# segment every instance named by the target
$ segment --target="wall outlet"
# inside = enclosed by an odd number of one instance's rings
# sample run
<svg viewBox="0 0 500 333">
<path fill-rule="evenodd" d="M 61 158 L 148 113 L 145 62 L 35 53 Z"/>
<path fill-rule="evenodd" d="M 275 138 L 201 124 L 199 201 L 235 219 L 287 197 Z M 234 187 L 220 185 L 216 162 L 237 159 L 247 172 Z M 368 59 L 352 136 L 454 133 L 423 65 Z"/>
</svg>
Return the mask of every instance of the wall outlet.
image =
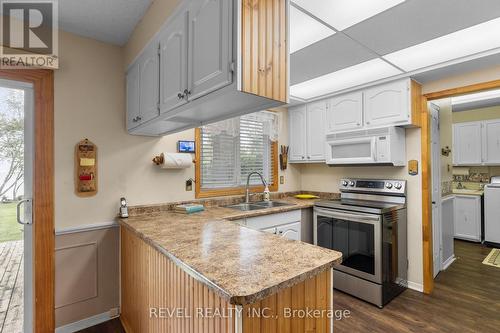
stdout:
<svg viewBox="0 0 500 333">
<path fill-rule="evenodd" d="M 185 185 L 186 191 L 192 191 L 192 185 L 193 181 L 190 179 L 188 180 L 186 180 L 186 184 Z"/>
<path fill-rule="evenodd" d="M 282 186 L 285 182 L 284 176 L 280 176 L 280 183 Z"/>
</svg>

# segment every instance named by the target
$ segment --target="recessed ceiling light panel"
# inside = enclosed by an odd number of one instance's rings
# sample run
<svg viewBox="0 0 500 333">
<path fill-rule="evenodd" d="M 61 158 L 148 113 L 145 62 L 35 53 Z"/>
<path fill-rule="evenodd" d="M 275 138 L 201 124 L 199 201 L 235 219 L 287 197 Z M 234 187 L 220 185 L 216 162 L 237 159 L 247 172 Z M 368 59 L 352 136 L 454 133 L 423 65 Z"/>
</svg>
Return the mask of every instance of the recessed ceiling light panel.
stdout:
<svg viewBox="0 0 500 333">
<path fill-rule="evenodd" d="M 464 57 L 473 55 L 495 49 L 500 47 L 500 18 L 497 18 L 441 37 L 398 51 L 392 53 L 384 56 L 385 59 L 406 71 L 411 71 L 439 64 Z"/>
<path fill-rule="evenodd" d="M 378 58 L 356 65 L 334 72 L 297 84 L 290 87 L 290 95 L 294 97 L 303 99 L 305 100 L 333 93 L 339 91 L 397 75 L 402 73 L 401 71 L 382 60 Z"/>
<path fill-rule="evenodd" d="M 293 53 L 312 44 L 317 42 L 334 34 L 336 32 L 315 19 L 292 6 L 290 6 L 290 53 Z"/>
<path fill-rule="evenodd" d="M 292 0 L 293 2 L 338 30 L 343 30 L 378 14 L 405 1 L 403 0 Z"/>
</svg>

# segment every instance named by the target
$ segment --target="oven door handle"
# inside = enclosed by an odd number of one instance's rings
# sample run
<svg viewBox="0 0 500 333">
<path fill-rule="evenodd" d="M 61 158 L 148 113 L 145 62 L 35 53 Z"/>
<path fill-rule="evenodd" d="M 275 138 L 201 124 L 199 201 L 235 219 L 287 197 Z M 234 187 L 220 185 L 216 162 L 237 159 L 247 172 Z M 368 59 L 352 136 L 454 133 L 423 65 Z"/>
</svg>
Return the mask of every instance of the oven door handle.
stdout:
<svg viewBox="0 0 500 333">
<path fill-rule="evenodd" d="M 374 216 L 370 215 L 364 215 L 352 213 L 345 213 L 337 211 L 324 209 L 319 208 L 315 207 L 314 210 L 317 214 L 320 214 L 325 216 L 330 217 L 336 218 L 348 221 L 355 221 L 365 223 L 369 223 L 378 222 L 380 221 L 380 217 L 378 215 Z"/>
</svg>

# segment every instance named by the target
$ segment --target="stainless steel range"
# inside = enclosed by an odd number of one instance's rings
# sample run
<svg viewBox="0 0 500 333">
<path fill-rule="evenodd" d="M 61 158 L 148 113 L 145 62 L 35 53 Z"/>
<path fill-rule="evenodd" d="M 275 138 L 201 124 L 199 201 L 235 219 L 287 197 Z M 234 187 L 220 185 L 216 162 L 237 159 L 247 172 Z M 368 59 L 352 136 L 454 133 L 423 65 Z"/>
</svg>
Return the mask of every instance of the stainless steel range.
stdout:
<svg viewBox="0 0 500 333">
<path fill-rule="evenodd" d="M 337 200 L 320 201 L 315 204 L 314 211 L 314 241 L 316 245 L 342 252 L 344 261 L 334 269 L 333 280 L 333 286 L 337 289 L 382 307 L 407 288 L 407 272 L 408 268 L 407 251 L 407 221 L 406 198 L 406 181 L 394 180 L 344 179 L 340 181 L 341 198 Z"/>
</svg>

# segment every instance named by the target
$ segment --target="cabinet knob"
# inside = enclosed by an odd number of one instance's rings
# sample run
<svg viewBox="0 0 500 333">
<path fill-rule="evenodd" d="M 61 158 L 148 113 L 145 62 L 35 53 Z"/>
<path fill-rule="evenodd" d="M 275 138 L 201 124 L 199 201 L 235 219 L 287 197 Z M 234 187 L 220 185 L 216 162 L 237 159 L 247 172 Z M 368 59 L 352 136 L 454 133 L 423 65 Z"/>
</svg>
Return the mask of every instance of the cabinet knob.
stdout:
<svg viewBox="0 0 500 333">
<path fill-rule="evenodd" d="M 187 89 L 185 89 L 184 92 L 185 95 L 187 96 L 191 95 L 191 91 Z"/>
<path fill-rule="evenodd" d="M 369 120 L 368 122 L 367 120 L 366 124 L 370 124 Z"/>
<path fill-rule="evenodd" d="M 139 121 L 143 119 L 139 116 L 137 116 L 137 121 Z"/>
<path fill-rule="evenodd" d="M 184 99 L 185 95 L 179 92 L 178 95 L 178 99 Z"/>
<path fill-rule="evenodd" d="M 358 126 L 360 126 L 360 123 L 355 124 Z"/>
<path fill-rule="evenodd" d="M 307 159 L 310 159 L 310 156 L 307 156 Z"/>
<path fill-rule="evenodd" d="M 302 156 L 302 159 L 305 159 L 305 156 Z"/>
</svg>

